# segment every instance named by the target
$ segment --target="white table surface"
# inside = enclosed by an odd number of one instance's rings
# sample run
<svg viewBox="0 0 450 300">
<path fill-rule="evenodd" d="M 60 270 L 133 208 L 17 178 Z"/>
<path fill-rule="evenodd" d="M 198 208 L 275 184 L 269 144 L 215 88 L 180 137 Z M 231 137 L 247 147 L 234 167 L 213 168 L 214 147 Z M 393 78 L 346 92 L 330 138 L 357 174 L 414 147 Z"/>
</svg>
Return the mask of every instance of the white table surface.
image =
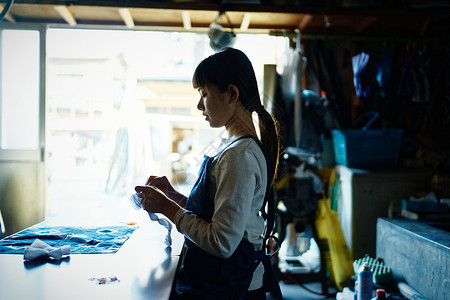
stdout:
<svg viewBox="0 0 450 300">
<path fill-rule="evenodd" d="M 55 262 L 24 263 L 23 255 L 13 254 L 0 254 L 0 300 L 19 300 L 94 299 L 98 300 L 109 299 L 156 299 L 161 300 L 169 297 L 183 242 L 183 237 L 173 225 L 172 234 L 173 243 L 171 248 L 166 247 L 163 243 L 167 230 L 156 222 L 151 222 L 145 212 L 139 212 L 135 217 L 138 228 L 115 254 L 72 254 L 65 259 Z M 106 211 L 99 218 L 99 212 L 86 214 L 80 213 L 67 213 L 63 215 L 55 216 L 34 226 L 101 226 L 124 225 L 124 223 Z M 98 284 L 98 280 L 91 279 L 116 276 L 118 281 L 114 283 Z"/>
</svg>

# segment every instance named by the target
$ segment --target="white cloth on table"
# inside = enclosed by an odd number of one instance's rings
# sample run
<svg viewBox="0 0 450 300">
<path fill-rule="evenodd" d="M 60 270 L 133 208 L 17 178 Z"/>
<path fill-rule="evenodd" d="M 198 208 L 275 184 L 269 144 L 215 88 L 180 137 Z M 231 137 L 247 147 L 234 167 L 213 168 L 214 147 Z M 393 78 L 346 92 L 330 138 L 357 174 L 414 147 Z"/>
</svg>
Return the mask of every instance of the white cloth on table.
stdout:
<svg viewBox="0 0 450 300">
<path fill-rule="evenodd" d="M 28 261 L 34 259 L 43 257 L 50 258 L 57 260 L 61 259 L 64 256 L 70 254 L 70 245 L 65 245 L 59 248 L 53 247 L 42 241 L 36 238 L 31 245 L 25 249 L 24 254 L 24 260 Z"/>
</svg>

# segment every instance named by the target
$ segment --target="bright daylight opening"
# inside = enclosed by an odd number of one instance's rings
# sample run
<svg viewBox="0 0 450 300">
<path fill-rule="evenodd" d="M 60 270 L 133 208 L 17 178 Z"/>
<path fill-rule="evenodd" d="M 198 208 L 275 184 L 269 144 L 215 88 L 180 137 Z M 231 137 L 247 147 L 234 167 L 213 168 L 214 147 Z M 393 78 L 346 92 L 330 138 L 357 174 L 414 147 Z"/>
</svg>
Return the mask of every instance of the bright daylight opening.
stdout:
<svg viewBox="0 0 450 300">
<path fill-rule="evenodd" d="M 144 184 L 149 175 L 165 175 L 174 183 L 175 187 L 187 194 L 194 181 L 204 154 L 210 154 L 224 130 L 210 128 L 197 109 L 198 92 L 192 88 L 191 79 L 196 66 L 204 58 L 213 53 L 206 34 L 194 33 L 73 29 L 48 29 L 47 41 L 47 115 L 48 185 L 47 189 L 49 214 L 55 214 L 63 210 L 84 209 L 107 206 L 132 207 L 128 200 L 136 185 Z M 240 34 L 234 46 L 244 51 L 252 61 L 262 91 L 264 64 L 276 64 L 288 47 L 287 38 L 264 35 Z"/>
</svg>

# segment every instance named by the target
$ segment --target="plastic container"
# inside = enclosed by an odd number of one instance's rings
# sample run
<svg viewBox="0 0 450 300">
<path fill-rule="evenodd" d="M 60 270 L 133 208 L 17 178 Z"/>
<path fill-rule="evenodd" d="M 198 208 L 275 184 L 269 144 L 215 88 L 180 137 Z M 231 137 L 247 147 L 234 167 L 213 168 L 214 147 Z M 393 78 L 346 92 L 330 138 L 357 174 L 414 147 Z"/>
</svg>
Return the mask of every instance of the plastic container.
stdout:
<svg viewBox="0 0 450 300">
<path fill-rule="evenodd" d="M 357 278 L 357 299 L 360 300 L 371 300 L 372 298 L 372 272 L 367 262 L 365 262 L 361 267 L 358 273 Z"/>
<path fill-rule="evenodd" d="M 376 292 L 376 296 L 371 300 L 386 300 L 387 298 L 386 299 L 386 294 L 384 289 L 377 289 Z"/>
<path fill-rule="evenodd" d="M 374 113 L 372 117 L 362 129 L 344 129 L 340 130 L 336 129 L 331 131 L 336 164 L 357 168 L 386 167 L 393 167 L 397 165 L 404 130 L 399 128 L 387 129 L 368 129 L 378 117 L 378 113 Z"/>
<path fill-rule="evenodd" d="M 353 269 L 356 275 L 363 264 L 367 263 L 369 267 L 373 274 L 372 281 L 374 284 L 383 285 L 389 284 L 393 280 L 393 276 L 392 269 L 386 265 L 382 259 L 375 259 L 369 256 L 364 256 L 366 257 L 358 259 L 353 262 Z"/>
</svg>

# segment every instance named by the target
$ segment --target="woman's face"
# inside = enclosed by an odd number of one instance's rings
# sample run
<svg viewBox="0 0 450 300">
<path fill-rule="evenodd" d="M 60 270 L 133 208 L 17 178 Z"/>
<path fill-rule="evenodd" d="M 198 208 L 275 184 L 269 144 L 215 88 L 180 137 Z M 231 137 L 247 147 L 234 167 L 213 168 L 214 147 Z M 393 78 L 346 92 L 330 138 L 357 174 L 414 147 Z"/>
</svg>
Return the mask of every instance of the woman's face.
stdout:
<svg viewBox="0 0 450 300">
<path fill-rule="evenodd" d="M 202 115 L 205 116 L 205 120 L 209 122 L 210 126 L 214 128 L 222 127 L 228 124 L 233 116 L 234 115 L 234 111 L 231 99 L 230 98 L 231 94 L 230 91 L 221 92 L 216 85 L 212 84 L 208 84 L 207 86 L 197 88 L 200 94 L 200 98 L 197 107 L 201 112 L 202 110 Z"/>
</svg>

